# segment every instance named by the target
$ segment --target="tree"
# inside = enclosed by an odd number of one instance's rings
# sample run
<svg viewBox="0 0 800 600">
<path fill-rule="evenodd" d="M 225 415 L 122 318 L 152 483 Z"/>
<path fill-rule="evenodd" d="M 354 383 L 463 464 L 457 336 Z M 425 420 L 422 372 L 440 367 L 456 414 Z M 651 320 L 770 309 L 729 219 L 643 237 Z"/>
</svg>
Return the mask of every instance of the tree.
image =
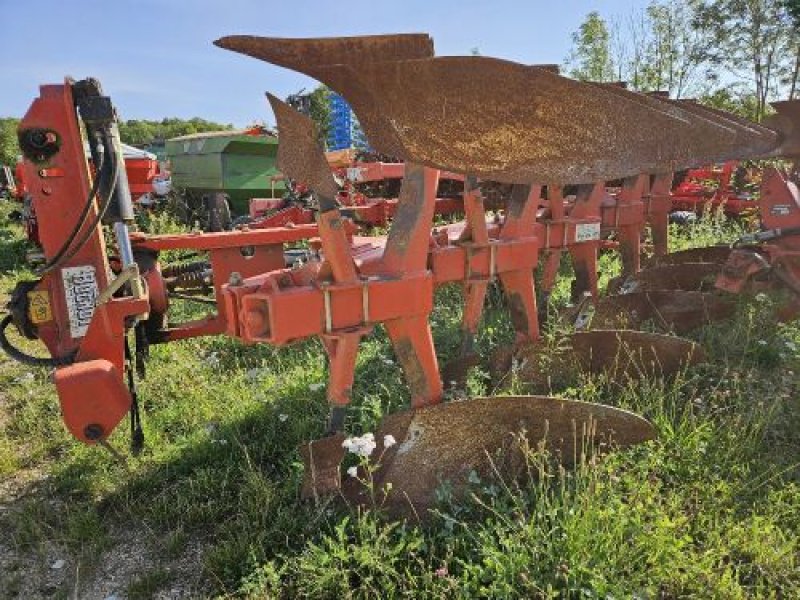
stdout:
<svg viewBox="0 0 800 600">
<path fill-rule="evenodd" d="M 695 14 L 695 3 L 688 1 L 653 1 L 646 8 L 643 15 L 644 31 L 640 52 L 641 62 L 632 66 L 633 74 L 631 80 L 634 88 L 643 91 L 668 91 L 671 97 L 680 98 L 686 95 L 694 87 L 694 82 L 705 57 L 705 48 L 711 41 L 706 30 L 691 27 Z"/>
<path fill-rule="evenodd" d="M 190 134 L 234 129 L 231 124 L 222 124 L 195 117 L 187 120 L 178 118 L 165 118 L 160 121 L 152 120 L 128 120 L 119 122 L 120 136 L 123 142 L 135 146 L 145 146 L 151 143 Z"/>
<path fill-rule="evenodd" d="M 698 2 L 698 9 L 693 25 L 695 29 L 709 32 L 716 43 L 705 48 L 705 57 L 711 65 L 711 74 L 715 76 L 714 69 L 724 68 L 737 80 L 749 80 L 756 97 L 756 117 L 759 121 L 766 114 L 768 100 L 780 95 L 782 85 L 788 81 L 790 93 L 795 94 L 797 78 L 791 76 L 792 68 L 797 66 L 798 38 L 797 22 L 792 18 L 798 9 L 796 0 L 706 0 Z"/>
<path fill-rule="evenodd" d="M 19 123 L 19 119 L 13 118 L 0 118 L 0 164 L 8 165 L 10 166 L 15 164 L 20 153 L 17 137 L 17 128 Z"/>
<path fill-rule="evenodd" d="M 615 72 L 613 63 L 611 59 L 610 44 L 611 40 L 607 24 L 596 10 L 589 13 L 577 32 L 572 35 L 573 48 L 566 62 L 568 73 L 571 77 L 581 80 L 588 81 L 609 82 L 615 80 Z"/>
<path fill-rule="evenodd" d="M 758 107 L 758 103 L 757 98 L 754 93 L 741 89 L 741 86 L 732 86 L 720 88 L 702 95 L 698 99 L 700 103 L 735 114 L 752 121 L 757 119 Z"/>
<path fill-rule="evenodd" d="M 800 95 L 800 89 L 797 88 L 800 81 L 800 0 L 785 0 L 784 5 L 787 12 L 793 24 L 794 64 L 789 73 L 786 83 L 789 88 L 788 99 L 794 99 L 796 95 Z"/>
</svg>

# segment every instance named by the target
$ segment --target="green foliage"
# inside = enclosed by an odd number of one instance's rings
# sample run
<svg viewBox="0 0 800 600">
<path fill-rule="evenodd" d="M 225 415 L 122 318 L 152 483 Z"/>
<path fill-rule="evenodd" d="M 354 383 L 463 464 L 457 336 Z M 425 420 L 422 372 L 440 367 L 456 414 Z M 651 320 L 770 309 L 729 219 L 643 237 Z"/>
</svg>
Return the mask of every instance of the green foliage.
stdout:
<svg viewBox="0 0 800 600">
<path fill-rule="evenodd" d="M 20 154 L 17 137 L 17 127 L 19 123 L 19 119 L 13 118 L 0 118 L 0 165 L 7 165 L 11 166 L 16 164 L 18 155 Z"/>
<path fill-rule="evenodd" d="M 698 99 L 703 104 L 729 112 L 751 120 L 757 121 L 759 117 L 758 101 L 755 95 L 751 93 L 743 92 L 734 88 L 729 87 L 727 88 L 721 88 L 703 95 Z"/>
<path fill-rule="evenodd" d="M 120 121 L 119 126 L 122 141 L 133 146 L 141 146 L 175 137 L 199 133 L 233 129 L 232 124 L 221 124 L 197 117 L 188 120 L 176 118 L 165 118 L 160 121 L 152 120 L 132 120 Z"/>
<path fill-rule="evenodd" d="M 611 59 L 610 50 L 610 38 L 607 24 L 596 10 L 588 14 L 577 32 L 573 33 L 573 50 L 566 62 L 570 76 L 579 80 L 605 82 L 614 80 L 614 66 Z"/>
<path fill-rule="evenodd" d="M 228 338 L 203 338 L 152 347 L 147 376 L 139 385 L 147 443 L 144 453 L 122 465 L 101 449 L 79 445 L 65 432 L 49 372 L 0 360 L 0 475 L 6 485 L 25 487 L 0 510 L 2 541 L 25 566 L 0 570 L 0 597 L 24 594 L 31 564 L 46 564 L 39 553 L 56 544 L 66 558 L 81 558 L 80 581 L 90 581 L 93 567 L 131 551 L 137 558 L 133 573 L 115 571 L 116 580 L 129 597 L 150 598 L 189 577 L 174 569 L 186 563 L 192 574 L 200 571 L 208 589 L 191 597 L 308 598 L 769 598 L 800 598 L 800 469 L 800 418 L 796 406 L 800 352 L 800 323 L 779 325 L 773 317 L 778 297 L 743 298 L 735 319 L 694 333 L 712 360 L 672 378 L 631 381 L 578 373 L 549 383 L 551 394 L 623 407 L 641 413 L 655 424 L 658 440 L 600 460 L 588 455 L 573 472 L 555 468 L 545 453 L 523 446 L 527 475 L 517 481 L 499 477 L 475 480 L 467 498 L 458 500 L 446 495 L 427 524 L 390 522 L 376 510 L 350 511 L 333 502 L 307 503 L 298 499 L 301 470 L 298 445 L 324 433 L 326 368 L 321 346 L 311 340 L 279 349 L 265 345 L 247 346 Z M 348 431 L 372 431 L 382 416 L 408 405 L 408 392 L 384 332 L 366 337 L 359 354 Z M 431 320 L 440 360 L 450 358 L 458 347 L 461 297 L 457 286 L 439 289 Z M 671 228 L 672 249 L 736 239 L 742 227 L 712 214 L 695 226 Z M 493 288 L 477 342 L 483 355 L 512 339 L 505 307 Z M 0 274 L 4 288 L 27 273 L 17 250 L 19 229 L 1 220 L 0 251 L 9 257 Z M 473 395 L 497 393 L 480 367 L 469 380 Z M 204 316 L 204 307 L 176 301 L 174 321 Z M 620 268 L 615 254 L 603 253 L 600 264 L 604 280 Z M 169 219 L 157 216 L 142 223 L 153 231 L 176 231 Z M 110 439 L 122 451 L 130 439 L 124 425 Z M 563 304 L 570 288 L 563 279 L 554 297 Z M 57 592 L 82 596 L 69 581 Z M 557 342 L 565 333 L 555 328 L 545 332 Z M 15 337 L 30 353 L 42 350 Z"/>
<path fill-rule="evenodd" d="M 309 94 L 309 116 L 314 122 L 317 128 L 318 135 L 323 142 L 327 139 L 330 128 L 330 111 L 329 98 L 330 92 L 327 87 L 323 85 L 319 85 Z"/>
<path fill-rule="evenodd" d="M 631 27 L 630 46 L 630 59 L 626 66 L 626 78 L 634 89 L 642 91 L 668 91 L 671 97 L 680 98 L 695 87 L 699 69 L 704 57 L 704 46 L 713 42 L 701 31 L 692 27 L 693 10 L 690 3 L 682 2 L 652 1 Z"/>
<path fill-rule="evenodd" d="M 794 93 L 798 77 L 797 67 L 800 62 L 800 31 L 797 26 L 795 1 L 788 3 L 784 0 L 705 0 L 698 3 L 693 25 L 697 29 L 709 31 L 715 42 L 704 47 L 705 57 L 709 65 L 708 76 L 713 77 L 723 69 L 729 70 L 741 81 L 749 81 L 748 91 L 755 95 L 757 121 L 766 115 L 768 101 L 786 93 L 786 85 Z"/>
</svg>

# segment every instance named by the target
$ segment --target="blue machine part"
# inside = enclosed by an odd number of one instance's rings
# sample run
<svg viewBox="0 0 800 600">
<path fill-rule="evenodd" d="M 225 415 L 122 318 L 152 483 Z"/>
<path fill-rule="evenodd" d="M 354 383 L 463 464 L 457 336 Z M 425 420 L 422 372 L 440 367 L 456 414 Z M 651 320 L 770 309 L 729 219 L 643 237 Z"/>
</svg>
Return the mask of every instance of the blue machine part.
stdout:
<svg viewBox="0 0 800 600">
<path fill-rule="evenodd" d="M 330 127 L 328 137 L 328 150 L 336 150 L 367 146 L 362 130 L 350 106 L 343 97 L 331 91 L 329 95 L 330 117 Z"/>
</svg>

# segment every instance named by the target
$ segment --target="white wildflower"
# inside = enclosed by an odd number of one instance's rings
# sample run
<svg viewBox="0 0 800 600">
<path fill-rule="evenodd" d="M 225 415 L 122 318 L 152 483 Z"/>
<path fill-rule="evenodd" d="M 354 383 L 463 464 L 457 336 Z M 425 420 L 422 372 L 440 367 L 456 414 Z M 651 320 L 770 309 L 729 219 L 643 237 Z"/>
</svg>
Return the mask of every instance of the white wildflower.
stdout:
<svg viewBox="0 0 800 600">
<path fill-rule="evenodd" d="M 390 434 L 388 434 L 384 436 L 383 443 L 385 449 L 387 449 L 395 445 L 396 443 L 396 439 Z"/>
<path fill-rule="evenodd" d="M 316 392 L 324 388 L 326 384 L 320 383 L 314 383 L 309 385 L 309 390 L 312 392 Z"/>
<path fill-rule="evenodd" d="M 767 345 L 767 341 L 765 340 L 758 340 L 757 343 L 762 346 L 766 346 Z"/>
<path fill-rule="evenodd" d="M 351 477 L 357 477 L 357 468 L 356 466 L 352 466 L 347 469 L 347 474 Z"/>
<path fill-rule="evenodd" d="M 288 419 L 288 415 L 282 413 L 278 415 L 278 419 L 280 422 L 284 422 Z"/>
<path fill-rule="evenodd" d="M 361 436 L 357 436 L 348 438 L 343 441 L 342 446 L 344 448 L 348 451 L 361 457 L 369 457 L 376 448 L 376 444 L 373 433 L 367 433 Z"/>
<path fill-rule="evenodd" d="M 62 559 L 58 559 L 51 565 L 51 569 L 58 570 L 62 569 L 66 564 L 66 561 Z"/>
<path fill-rule="evenodd" d="M 768 296 L 765 293 L 761 292 L 757 294 L 756 293 L 755 299 L 759 302 L 764 302 L 768 300 Z"/>
<path fill-rule="evenodd" d="M 220 360 L 217 352 L 211 352 L 205 359 L 207 364 L 212 367 L 216 367 L 220 365 Z"/>
<path fill-rule="evenodd" d="M 394 365 L 394 361 L 392 359 L 388 358 L 384 358 L 383 360 L 384 364 L 389 365 Z"/>
</svg>

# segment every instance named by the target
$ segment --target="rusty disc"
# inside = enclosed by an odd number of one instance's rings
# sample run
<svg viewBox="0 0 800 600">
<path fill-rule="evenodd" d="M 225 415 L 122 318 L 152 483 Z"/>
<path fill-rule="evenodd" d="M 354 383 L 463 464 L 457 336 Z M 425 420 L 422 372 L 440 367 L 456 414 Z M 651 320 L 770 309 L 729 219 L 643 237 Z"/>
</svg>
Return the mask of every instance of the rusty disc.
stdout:
<svg viewBox="0 0 800 600">
<path fill-rule="evenodd" d="M 663 291 L 638 292 L 604 297 L 595 303 L 595 310 L 592 319 L 592 327 L 600 329 L 637 329 L 648 321 L 660 329 L 682 334 L 712 322 L 731 317 L 735 309 L 735 304 L 731 298 L 727 298 L 715 293 L 673 290 Z"/>
<path fill-rule="evenodd" d="M 693 248 L 670 253 L 664 255 L 659 257 L 654 257 L 652 261 L 653 265 L 675 265 L 691 263 L 714 263 L 721 266 L 727 261 L 731 251 L 731 246 L 720 245 L 718 246 L 712 246 Z"/>
<path fill-rule="evenodd" d="M 372 105 L 383 118 L 361 122 L 370 141 L 380 151 L 397 153 L 405 160 L 503 182 L 589 183 L 601 179 L 612 179 L 647 171 L 652 172 L 694 163 L 698 156 L 711 158 L 727 150 L 736 136 L 730 129 L 694 118 L 686 111 L 635 95 L 633 99 L 606 88 L 572 80 L 541 69 L 488 57 L 472 56 L 468 57 L 443 57 L 364 64 L 356 69 L 348 66 L 320 67 L 323 80 L 336 80 L 334 88 L 350 102 L 361 121 L 360 107 Z M 394 136 L 400 147 L 382 148 L 377 141 Z"/>
<path fill-rule="evenodd" d="M 715 280 L 721 269 L 721 264 L 713 262 L 698 262 L 694 263 L 661 264 L 646 268 L 632 276 L 613 278 L 608 285 L 608 294 L 666 290 L 701 291 L 709 291 L 713 289 Z"/>
<path fill-rule="evenodd" d="M 545 348 L 539 343 L 522 345 L 516 352 L 514 357 L 518 368 L 515 372 L 515 379 L 533 385 L 546 383 L 549 375 L 583 372 L 598 374 L 604 373 L 613 379 L 623 380 L 650 377 L 670 377 L 685 367 L 705 361 L 705 354 L 697 343 L 678 337 L 632 330 L 613 329 L 576 332 L 567 337 L 566 343 L 555 348 Z"/>
<path fill-rule="evenodd" d="M 271 94 L 267 95 L 275 115 L 281 142 L 278 147 L 277 163 L 281 172 L 290 178 L 304 182 L 322 199 L 332 202 L 336 197 L 338 189 L 322 149 L 317 140 L 315 127 L 312 120 Z"/>
<path fill-rule="evenodd" d="M 698 364 L 706 359 L 701 347 L 696 343 L 679 337 L 631 330 L 593 330 L 573 333 L 570 338 L 571 352 L 571 359 L 578 361 L 582 370 L 594 373 L 606 372 L 615 377 L 623 376 L 634 377 L 669 376 L 688 366 Z"/>
<path fill-rule="evenodd" d="M 425 517 L 426 509 L 435 504 L 437 487 L 446 481 L 455 495 L 463 492 L 472 471 L 480 477 L 490 476 L 494 467 L 505 477 L 512 478 L 519 475 L 524 467 L 519 448 L 514 439 L 516 434 L 524 435 L 534 449 L 543 441 L 545 448 L 565 466 L 570 466 L 588 449 L 593 448 L 600 452 L 641 443 L 656 438 L 655 429 L 647 420 L 631 412 L 608 406 L 540 396 L 511 396 L 480 398 L 392 414 L 384 420 L 375 436 L 379 445 L 374 455 L 381 458 L 373 478 L 375 493 L 385 495 L 380 502 L 391 514 Z M 343 483 L 344 496 L 356 503 L 369 502 L 369 494 L 361 484 L 350 478 Z M 392 435 L 398 443 L 386 450 L 381 445 L 385 435 Z"/>
</svg>

